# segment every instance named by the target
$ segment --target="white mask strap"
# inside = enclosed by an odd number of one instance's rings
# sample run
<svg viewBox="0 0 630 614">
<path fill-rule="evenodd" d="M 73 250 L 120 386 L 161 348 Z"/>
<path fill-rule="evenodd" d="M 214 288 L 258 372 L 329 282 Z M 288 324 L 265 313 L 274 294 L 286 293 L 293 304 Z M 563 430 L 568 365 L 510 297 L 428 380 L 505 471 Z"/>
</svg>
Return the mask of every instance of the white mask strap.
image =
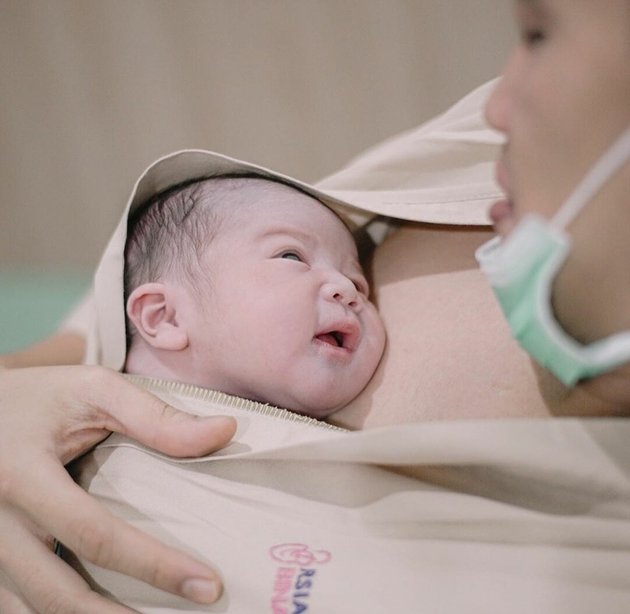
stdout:
<svg viewBox="0 0 630 614">
<path fill-rule="evenodd" d="M 622 134 L 589 170 L 557 212 L 549 223 L 560 230 L 567 227 L 584 207 L 606 183 L 625 163 L 630 157 L 630 126 Z"/>
</svg>

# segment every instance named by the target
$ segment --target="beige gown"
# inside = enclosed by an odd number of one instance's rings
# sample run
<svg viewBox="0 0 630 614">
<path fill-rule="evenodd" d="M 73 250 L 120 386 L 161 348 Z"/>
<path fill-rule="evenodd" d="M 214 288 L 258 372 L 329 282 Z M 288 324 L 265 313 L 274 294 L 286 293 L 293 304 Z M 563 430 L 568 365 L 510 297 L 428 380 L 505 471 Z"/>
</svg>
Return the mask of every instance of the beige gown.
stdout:
<svg viewBox="0 0 630 614">
<path fill-rule="evenodd" d="M 373 268 L 378 302 L 390 335 L 387 353 L 374 379 L 356 401 L 333 417 L 332 422 L 361 432 L 346 431 L 277 409 L 193 387 L 160 381 L 136 380 L 178 407 L 205 414 L 228 413 L 237 417 L 238 430 L 232 445 L 211 457 L 186 461 L 163 458 L 119 436 L 112 436 L 73 467 L 77 481 L 103 504 L 129 522 L 215 566 L 224 575 L 225 593 L 216 605 L 200 607 L 116 573 L 77 563 L 103 592 L 144 613 L 225 612 L 236 614 L 436 612 L 441 614 L 484 613 L 624 613 L 630 611 L 630 454 L 627 447 L 630 423 L 620 420 L 548 419 L 529 361 L 515 346 L 472 257 L 473 248 L 488 237 L 486 206 L 499 195 L 492 179 L 492 162 L 500 139 L 483 126 L 480 109 L 489 89 L 486 85 L 433 122 L 375 148 L 320 185 L 368 212 L 352 212 L 358 222 L 378 212 L 412 220 L 387 238 L 377 252 Z M 379 241 L 388 227 L 372 228 Z"/>
</svg>

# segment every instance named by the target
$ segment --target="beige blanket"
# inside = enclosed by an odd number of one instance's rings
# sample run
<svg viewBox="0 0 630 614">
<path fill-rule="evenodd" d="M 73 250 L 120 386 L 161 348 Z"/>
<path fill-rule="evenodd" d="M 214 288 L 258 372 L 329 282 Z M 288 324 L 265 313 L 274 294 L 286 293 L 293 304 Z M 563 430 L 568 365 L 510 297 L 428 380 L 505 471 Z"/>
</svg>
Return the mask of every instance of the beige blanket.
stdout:
<svg viewBox="0 0 630 614">
<path fill-rule="evenodd" d="M 171 612 L 288 613 L 386 613 L 393 612 L 566 614 L 630 612 L 630 422 L 622 420 L 520 420 L 423 423 L 348 433 L 285 411 L 184 385 L 144 381 L 144 385 L 174 405 L 203 414 L 228 413 L 237 417 L 239 428 L 233 444 L 219 453 L 203 459 L 178 461 L 161 457 L 119 436 L 111 437 L 75 468 L 78 482 L 114 512 L 145 531 L 216 566 L 225 577 L 225 595 L 213 606 L 196 606 L 119 574 L 88 566 L 92 578 L 107 593 L 142 612 L 166 614 Z"/>
</svg>

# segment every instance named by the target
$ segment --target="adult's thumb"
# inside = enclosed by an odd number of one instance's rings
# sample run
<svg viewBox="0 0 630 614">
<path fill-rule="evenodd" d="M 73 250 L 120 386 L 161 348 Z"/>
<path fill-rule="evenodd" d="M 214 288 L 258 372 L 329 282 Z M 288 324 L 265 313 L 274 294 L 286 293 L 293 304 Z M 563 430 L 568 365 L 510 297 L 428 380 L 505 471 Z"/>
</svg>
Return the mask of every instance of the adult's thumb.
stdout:
<svg viewBox="0 0 630 614">
<path fill-rule="evenodd" d="M 201 417 L 177 409 L 145 390 L 133 384 L 118 374 L 110 372 L 114 377 L 109 381 L 103 402 L 96 400 L 96 404 L 105 414 L 105 428 L 128 436 L 147 446 L 165 454 L 179 457 L 198 456 L 208 454 L 227 445 L 236 432 L 236 420 L 228 416 Z"/>
</svg>

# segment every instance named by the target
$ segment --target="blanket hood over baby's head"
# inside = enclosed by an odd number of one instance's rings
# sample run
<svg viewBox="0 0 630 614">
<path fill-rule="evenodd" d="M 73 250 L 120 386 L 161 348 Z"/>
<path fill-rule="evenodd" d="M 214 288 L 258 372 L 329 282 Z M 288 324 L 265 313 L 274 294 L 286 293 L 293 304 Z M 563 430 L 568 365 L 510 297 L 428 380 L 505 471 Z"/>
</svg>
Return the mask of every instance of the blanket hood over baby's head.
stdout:
<svg viewBox="0 0 630 614">
<path fill-rule="evenodd" d="M 124 290 L 124 255 L 127 232 L 128 218 L 137 208 L 150 199 L 170 188 L 189 181 L 230 174 L 250 174 L 283 182 L 311 195 L 335 211 L 352 230 L 369 220 L 370 215 L 346 202 L 308 184 L 266 168 L 209 151 L 199 150 L 183 150 L 158 159 L 147 168 L 136 182 L 119 223 L 110 239 L 96 272 L 94 282 L 96 309 L 96 322 L 89 340 L 86 359 L 89 364 L 98 364 L 118 370 L 123 368 L 126 351 Z"/>
</svg>

